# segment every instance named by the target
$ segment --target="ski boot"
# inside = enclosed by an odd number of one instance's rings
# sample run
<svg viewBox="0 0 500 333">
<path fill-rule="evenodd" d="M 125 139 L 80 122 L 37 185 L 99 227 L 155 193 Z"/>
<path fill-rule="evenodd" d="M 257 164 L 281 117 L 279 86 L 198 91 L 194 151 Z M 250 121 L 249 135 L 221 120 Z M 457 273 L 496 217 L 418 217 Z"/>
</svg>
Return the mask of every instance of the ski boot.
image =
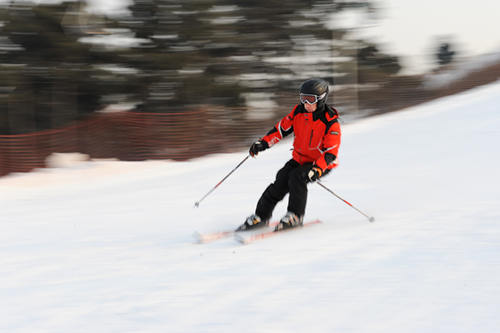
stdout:
<svg viewBox="0 0 500 333">
<path fill-rule="evenodd" d="M 291 212 L 287 212 L 287 213 L 280 221 L 276 226 L 274 231 L 279 231 L 296 227 L 299 227 L 303 225 L 303 218 L 302 216 L 298 217 L 295 213 Z"/>
<path fill-rule="evenodd" d="M 243 224 L 236 229 L 236 231 L 242 231 L 263 227 L 268 226 L 268 220 L 263 221 L 258 215 L 254 214 L 253 214 L 248 217 L 247 218 Z"/>
</svg>

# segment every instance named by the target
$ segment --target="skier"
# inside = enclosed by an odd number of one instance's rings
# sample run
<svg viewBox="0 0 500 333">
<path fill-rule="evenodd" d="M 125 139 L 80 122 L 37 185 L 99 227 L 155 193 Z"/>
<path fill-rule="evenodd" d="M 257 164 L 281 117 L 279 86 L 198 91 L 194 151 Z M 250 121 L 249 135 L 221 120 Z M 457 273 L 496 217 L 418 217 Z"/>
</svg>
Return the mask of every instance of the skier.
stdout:
<svg viewBox="0 0 500 333">
<path fill-rule="evenodd" d="M 254 214 L 250 215 L 237 231 L 247 230 L 268 225 L 276 204 L 289 192 L 288 211 L 275 228 L 275 231 L 301 226 L 303 222 L 307 198 L 307 183 L 315 181 L 329 173 L 337 164 L 335 163 L 338 153 L 341 138 L 341 134 L 337 111 L 326 103 L 329 91 L 329 86 L 327 82 L 321 79 L 311 79 L 304 82 L 300 88 L 300 103 L 296 105 L 290 113 L 279 121 L 266 135 L 252 144 L 249 150 L 249 154 L 254 157 L 260 152 L 269 148 L 293 132 L 294 136 L 292 159 L 287 162 L 277 173 L 275 181 L 268 186 L 260 197 Z"/>
</svg>

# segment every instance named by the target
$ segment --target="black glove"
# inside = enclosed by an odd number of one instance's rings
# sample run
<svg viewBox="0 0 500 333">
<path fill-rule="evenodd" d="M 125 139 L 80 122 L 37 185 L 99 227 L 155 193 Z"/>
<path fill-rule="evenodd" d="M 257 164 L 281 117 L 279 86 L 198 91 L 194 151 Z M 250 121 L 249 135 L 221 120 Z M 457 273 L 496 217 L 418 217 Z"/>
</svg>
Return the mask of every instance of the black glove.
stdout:
<svg viewBox="0 0 500 333">
<path fill-rule="evenodd" d="M 249 154 L 253 157 L 257 155 L 260 151 L 263 151 L 269 148 L 269 146 L 267 142 L 263 140 L 258 140 L 252 144 L 249 150 Z"/>
<path fill-rule="evenodd" d="M 307 180 L 311 182 L 313 182 L 317 180 L 322 176 L 323 172 L 323 170 L 317 166 L 313 165 L 307 174 Z"/>
</svg>

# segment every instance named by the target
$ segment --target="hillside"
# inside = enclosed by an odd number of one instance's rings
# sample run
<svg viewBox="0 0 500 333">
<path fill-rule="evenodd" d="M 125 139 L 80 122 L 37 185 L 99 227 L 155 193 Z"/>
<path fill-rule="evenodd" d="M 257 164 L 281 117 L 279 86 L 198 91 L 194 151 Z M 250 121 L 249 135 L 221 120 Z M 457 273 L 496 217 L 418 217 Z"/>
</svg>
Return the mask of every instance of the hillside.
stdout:
<svg viewBox="0 0 500 333">
<path fill-rule="evenodd" d="M 498 112 L 500 86 L 499 82 L 398 112 L 365 119 L 344 126 L 339 166 L 323 183 L 378 219 L 373 224 L 315 184 L 310 186 L 307 219 L 320 218 L 323 224 L 243 246 L 230 239 L 202 245 L 193 243 L 192 232 L 233 229 L 252 211 L 261 192 L 273 178 L 275 173 L 290 157 L 290 141 L 283 142 L 246 163 L 196 209 L 192 205 L 245 157 L 246 150 L 235 154 L 214 155 L 187 162 L 146 162 L 86 161 L 63 169 L 44 169 L 28 174 L 15 174 L 0 178 L 1 227 L 0 276 L 0 331 L 11 332 L 419 332 L 468 332 L 495 333 L 499 328 L 500 286 L 497 279 L 500 274 L 500 176 L 497 165 L 500 161 L 500 116 Z M 284 214 L 285 204 L 277 206 L 275 219 Z"/>
</svg>

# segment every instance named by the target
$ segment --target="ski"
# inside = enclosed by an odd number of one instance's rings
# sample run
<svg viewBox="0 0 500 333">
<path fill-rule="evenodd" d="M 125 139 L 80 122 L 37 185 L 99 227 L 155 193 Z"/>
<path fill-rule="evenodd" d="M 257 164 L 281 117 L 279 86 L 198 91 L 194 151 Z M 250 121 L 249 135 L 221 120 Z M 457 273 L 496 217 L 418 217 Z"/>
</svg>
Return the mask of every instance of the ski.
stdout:
<svg viewBox="0 0 500 333">
<path fill-rule="evenodd" d="M 221 231 L 219 232 L 202 233 L 196 232 L 193 235 L 197 243 L 201 243 L 200 244 L 212 242 L 217 240 L 230 237 L 234 235 L 236 231 Z"/>
<path fill-rule="evenodd" d="M 298 227 L 276 231 L 272 230 L 270 231 L 266 231 L 245 237 L 245 236 L 237 233 L 233 234 L 235 239 L 242 244 L 248 244 L 260 240 L 286 233 L 290 231 L 299 230 L 305 227 L 316 225 L 322 222 L 319 220 L 311 220 L 313 221 L 304 222 L 302 227 Z"/>
<path fill-rule="evenodd" d="M 213 242 L 222 239 L 228 238 L 236 235 L 240 233 L 246 233 L 258 230 L 260 229 L 249 229 L 251 230 L 243 231 L 228 230 L 222 231 L 204 233 L 196 232 L 193 235 L 197 243 L 201 244 Z M 274 227 L 278 224 L 278 220 L 274 222 L 269 222 L 269 227 Z"/>
</svg>

